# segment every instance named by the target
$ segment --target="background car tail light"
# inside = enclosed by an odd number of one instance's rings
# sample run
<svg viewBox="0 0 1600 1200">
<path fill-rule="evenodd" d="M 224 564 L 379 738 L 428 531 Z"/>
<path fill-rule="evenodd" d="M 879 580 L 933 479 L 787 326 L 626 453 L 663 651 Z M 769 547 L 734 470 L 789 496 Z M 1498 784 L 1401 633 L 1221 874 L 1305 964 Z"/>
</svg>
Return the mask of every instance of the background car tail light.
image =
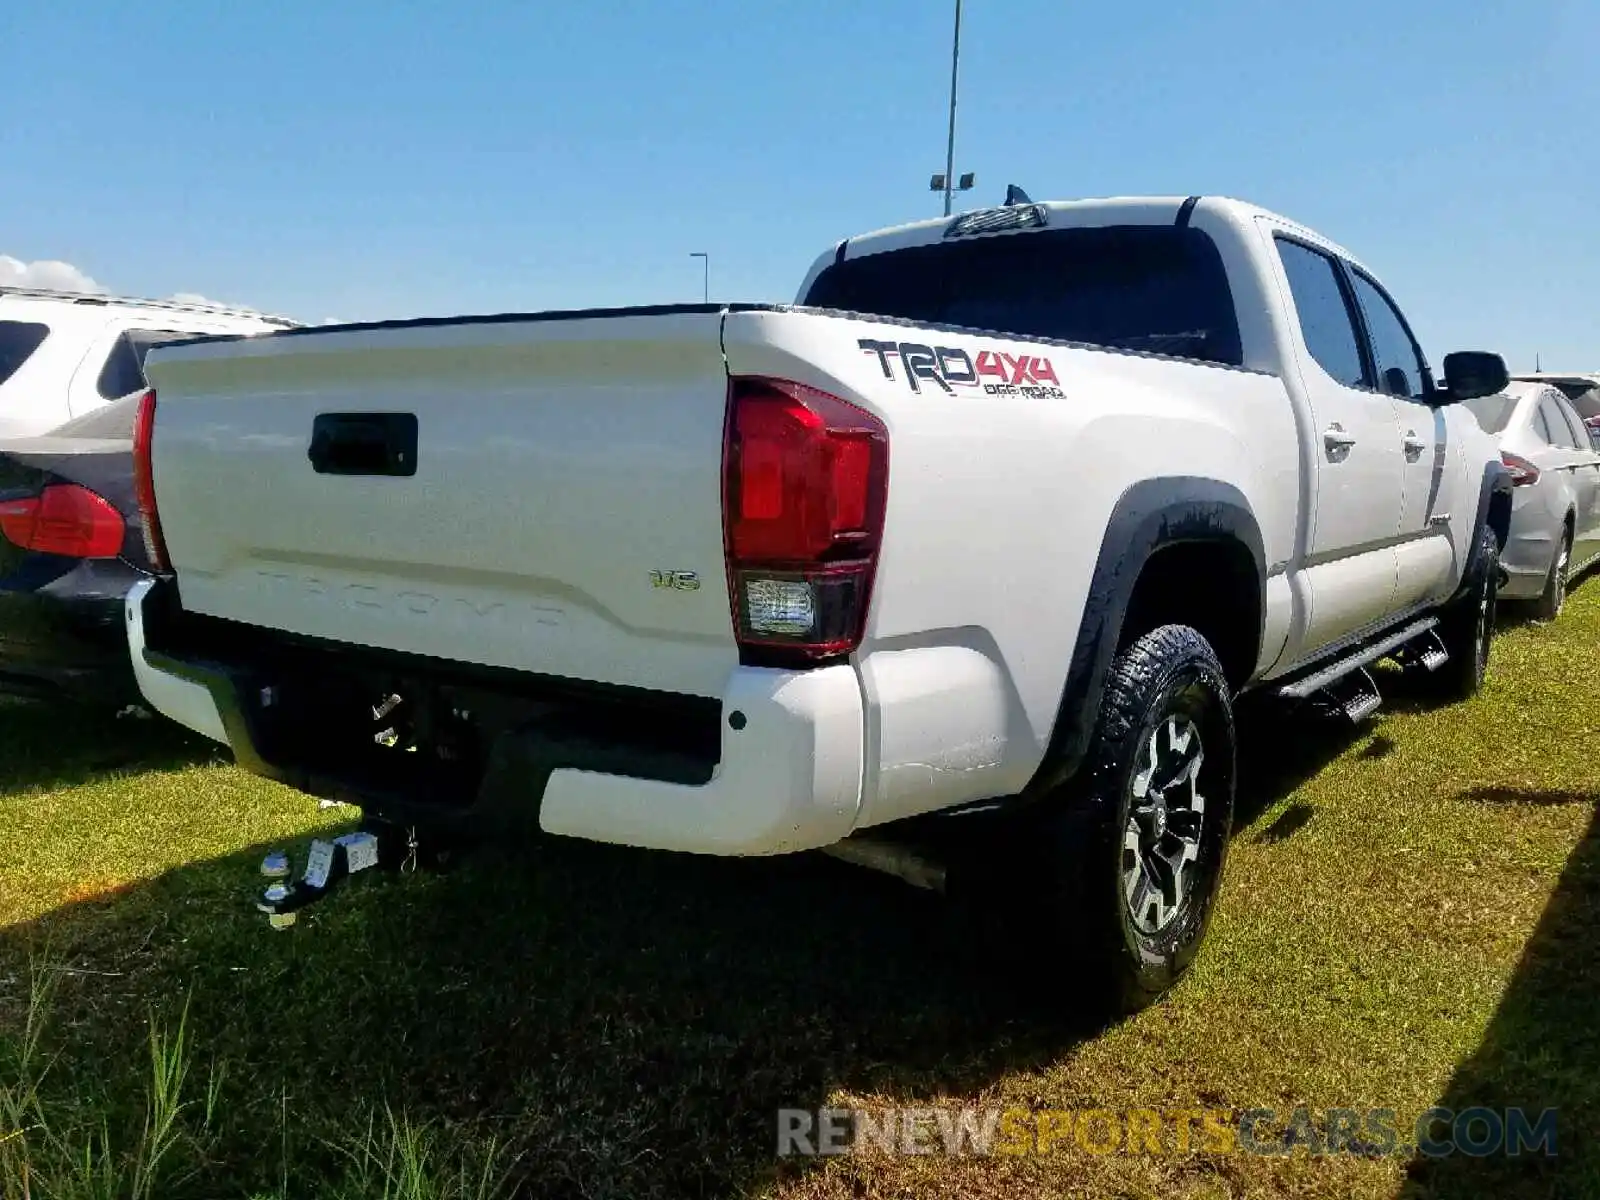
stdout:
<svg viewBox="0 0 1600 1200">
<path fill-rule="evenodd" d="M 1540 475 L 1540 470 L 1534 463 L 1516 454 L 1502 450 L 1502 462 L 1508 469 L 1511 475 L 1513 486 L 1522 486 L 1536 483 Z"/>
<path fill-rule="evenodd" d="M 723 500 L 728 573 L 742 662 L 752 665 L 800 665 L 850 653 L 859 644 L 869 603 L 884 518 L 887 491 L 888 435 L 879 418 L 831 395 L 794 382 L 738 376 L 731 381 L 725 434 Z"/>
<path fill-rule="evenodd" d="M 140 512 L 146 551 L 151 567 L 159 573 L 170 569 L 156 505 L 151 466 L 152 439 L 156 407 L 156 392 L 150 388 L 141 397 L 134 426 L 133 449 L 133 468 L 135 497 Z"/>
<path fill-rule="evenodd" d="M 53 484 L 45 487 L 39 495 L 0 502 L 0 531 L 8 541 L 26 550 L 83 559 L 117 558 L 120 554 L 126 530 L 122 515 L 110 502 L 88 488 L 75 484 Z"/>
</svg>

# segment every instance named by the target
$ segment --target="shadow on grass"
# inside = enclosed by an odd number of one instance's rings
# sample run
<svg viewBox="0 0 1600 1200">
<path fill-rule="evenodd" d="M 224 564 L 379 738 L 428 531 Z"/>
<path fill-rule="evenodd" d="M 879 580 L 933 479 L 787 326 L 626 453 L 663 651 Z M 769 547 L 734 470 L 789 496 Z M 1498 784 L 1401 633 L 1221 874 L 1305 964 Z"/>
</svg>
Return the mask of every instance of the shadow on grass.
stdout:
<svg viewBox="0 0 1600 1200">
<path fill-rule="evenodd" d="M 1536 1151 L 1513 1157 L 1500 1153 L 1479 1159 L 1459 1153 L 1437 1160 L 1419 1160 L 1412 1170 L 1407 1195 L 1448 1200 L 1482 1197 L 1535 1198 L 1600 1195 L 1600 1152 L 1593 1135 L 1600 1126 L 1600 996 L 1600 813 L 1598 809 L 1584 838 L 1570 856 L 1556 890 L 1525 949 L 1513 979 L 1478 1050 L 1460 1066 L 1438 1104 L 1458 1114 L 1478 1106 L 1500 1111 L 1520 1106 L 1533 1125 L 1545 1109 L 1558 1109 L 1556 1157 Z M 1575 802 L 1567 793 L 1529 794 L 1516 802 L 1554 804 Z M 1482 1125 L 1472 1135 L 1483 1137 Z"/>
<path fill-rule="evenodd" d="M 1285 841 L 1309 825 L 1314 815 L 1314 809 L 1309 805 L 1302 803 L 1295 803 L 1287 809 L 1266 828 L 1256 835 L 1256 840 L 1263 843 L 1274 844 Z"/>
<path fill-rule="evenodd" d="M 1587 803 L 1593 803 L 1600 799 L 1600 790 L 1584 792 L 1574 791 L 1529 789 L 1498 786 L 1485 786 L 1466 790 L 1458 794 L 1459 799 L 1475 802 L 1514 805 L 1537 806 L 1552 806 Z"/>
<path fill-rule="evenodd" d="M 1386 735 L 1379 733 L 1361 750 L 1360 757 L 1364 760 L 1377 760 L 1387 757 L 1396 747 L 1394 740 Z"/>
<path fill-rule="evenodd" d="M 776 1158 L 776 1110 L 819 1108 L 842 1091 L 887 1094 L 900 1104 L 973 1094 L 1003 1075 L 1057 1061 L 1093 1031 L 1068 1027 L 974 970 L 953 913 L 935 897 L 817 855 L 739 861 L 650 853 L 550 839 L 481 850 L 445 876 L 361 876 L 286 934 L 272 934 L 252 907 L 262 846 L 176 871 L 110 899 L 85 902 L 0 933 L 0 1018 L 29 948 L 46 941 L 79 971 L 61 991 L 57 1027 L 61 1077 L 108 1090 L 112 1110 L 136 1111 L 126 1091 L 143 1078 L 144 1026 L 150 1007 L 174 1008 L 190 995 L 191 1040 L 203 1056 L 229 1062 L 227 1138 L 193 1195 L 251 1194 L 275 1187 L 286 1142 L 291 1178 L 324 1176 L 334 1168 L 323 1139 L 338 1136 L 362 1105 L 387 1100 L 416 1117 L 498 1134 L 520 1153 L 519 1174 L 529 1195 L 645 1196 L 721 1193 L 808 1170 L 806 1162 Z M 1265 729 L 1244 725 L 1242 825 L 1363 734 L 1344 726 L 1297 720 Z M 65 751 L 36 765 L 33 782 L 75 777 Z"/>
<path fill-rule="evenodd" d="M 81 785 L 112 773 L 136 769 L 169 769 L 207 761 L 223 752 L 216 745 L 169 722 L 153 718 L 118 718 L 103 710 L 7 698 L 0 699 L 0 795 L 28 790 Z"/>
<path fill-rule="evenodd" d="M 97 1088 L 133 1090 L 143 1078 L 141 1037 L 149 1005 L 166 1008 L 191 995 L 191 1039 L 202 1055 L 229 1061 L 229 1139 L 192 1195 L 253 1194 L 275 1186 L 286 1109 L 292 1178 L 329 1176 L 336 1164 L 318 1140 L 346 1133 L 351 1114 L 385 1099 L 413 1115 L 513 1141 L 528 1195 L 645 1196 L 724 1193 L 806 1165 L 775 1157 L 777 1109 L 823 1107 L 837 1088 L 890 1091 L 900 1101 L 977 1089 L 1001 1073 L 1056 1059 L 1076 1042 L 1072 1033 L 1015 1015 L 971 976 L 938 899 L 815 856 L 752 862 L 706 860 L 552 841 L 476 853 L 446 876 L 360 876 L 286 934 L 272 934 L 252 907 L 261 848 L 177 871 L 111 900 L 84 903 L 0 934 L 0 1014 L 20 1001 L 4 984 L 24 978 L 27 948 L 45 943 L 76 969 L 58 997 L 58 1075 Z M 112 1094 L 111 1108 L 132 1113 L 136 1097 Z"/>
<path fill-rule="evenodd" d="M 1238 704 L 1238 792 L 1236 801 L 1235 830 L 1241 830 L 1253 824 L 1268 809 L 1315 776 L 1335 758 L 1371 735 L 1370 730 L 1337 717 L 1322 716 L 1305 707 L 1290 707 L 1270 697 L 1247 697 Z M 1272 826 L 1260 835 L 1265 841 L 1284 840 L 1308 824 L 1314 811 L 1307 805 L 1296 805 L 1277 818 Z M 1380 733 L 1373 742 L 1386 740 Z"/>
<path fill-rule="evenodd" d="M 1497 634 L 1533 626 L 1548 625 L 1549 621 L 1538 618 L 1535 614 L 1535 602 L 1520 600 L 1502 600 L 1496 605 L 1495 620 Z"/>
</svg>

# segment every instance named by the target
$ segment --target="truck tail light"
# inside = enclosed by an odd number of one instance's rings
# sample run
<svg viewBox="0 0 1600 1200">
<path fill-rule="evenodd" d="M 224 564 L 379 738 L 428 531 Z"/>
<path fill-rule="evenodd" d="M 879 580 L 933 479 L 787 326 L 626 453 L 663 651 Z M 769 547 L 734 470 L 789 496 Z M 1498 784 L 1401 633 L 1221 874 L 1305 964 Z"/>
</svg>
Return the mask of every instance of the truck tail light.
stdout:
<svg viewBox="0 0 1600 1200">
<path fill-rule="evenodd" d="M 82 559 L 105 559 L 119 557 L 127 530 L 122 515 L 110 502 L 90 489 L 77 484 L 53 484 L 45 486 L 39 495 L 0 502 L 0 534 L 15 545 L 29 551 Z"/>
<path fill-rule="evenodd" d="M 133 468 L 135 497 L 140 512 L 146 551 L 151 567 L 158 573 L 170 570 L 156 503 L 151 464 L 152 443 L 157 399 L 155 389 L 147 389 L 141 397 L 134 426 L 133 449 Z"/>
<path fill-rule="evenodd" d="M 887 491 L 888 434 L 879 418 L 826 393 L 791 381 L 737 376 L 731 380 L 725 430 L 723 493 L 726 556 L 735 630 L 746 665 L 796 666 L 847 655 L 860 643 L 870 598 L 884 520 Z"/>
<path fill-rule="evenodd" d="M 1509 470 L 1513 486 L 1530 485 L 1537 482 L 1541 472 L 1535 464 L 1525 458 L 1508 451 L 1502 451 L 1501 457 L 1503 463 Z"/>
</svg>

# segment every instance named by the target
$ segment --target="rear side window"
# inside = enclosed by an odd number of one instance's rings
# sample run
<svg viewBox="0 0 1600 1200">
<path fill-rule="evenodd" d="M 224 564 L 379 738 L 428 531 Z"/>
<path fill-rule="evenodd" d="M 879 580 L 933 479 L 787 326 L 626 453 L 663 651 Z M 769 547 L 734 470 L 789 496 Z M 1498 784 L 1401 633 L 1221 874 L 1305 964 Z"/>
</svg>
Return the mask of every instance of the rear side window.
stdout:
<svg viewBox="0 0 1600 1200">
<path fill-rule="evenodd" d="M 1114 226 L 1101 228 L 1050 230 L 949 241 L 874 254 L 830 265 L 819 276 L 805 296 L 805 305 L 902 319 L 924 325 L 947 325 L 1198 359 L 1233 366 L 1242 365 L 1243 358 L 1235 307 L 1220 255 L 1208 234 L 1186 226 Z"/>
<path fill-rule="evenodd" d="M 1286 274 L 1305 343 L 1313 359 L 1336 381 L 1350 388 L 1370 387 L 1363 363 L 1355 321 L 1335 264 L 1330 257 L 1301 243 L 1280 238 L 1275 241 Z"/>
<path fill-rule="evenodd" d="M 97 384 L 99 395 L 106 400 L 113 400 L 148 387 L 143 368 L 145 359 L 151 346 L 164 342 L 194 337 L 191 333 L 151 330 L 126 330 L 119 336 L 101 370 Z"/>
<path fill-rule="evenodd" d="M 1600 387 L 1585 383 L 1558 383 L 1554 385 L 1565 394 L 1580 416 L 1586 419 L 1600 414 Z"/>
<path fill-rule="evenodd" d="M 1541 414 L 1552 435 L 1552 444 L 1563 448 L 1578 449 L 1589 449 L 1587 437 L 1581 437 L 1563 411 L 1564 406 L 1558 403 L 1553 394 L 1547 393 L 1540 404 Z"/>
<path fill-rule="evenodd" d="M 4 384 L 40 346 L 49 333 L 49 327 L 41 323 L 0 320 L 0 384 Z"/>
</svg>

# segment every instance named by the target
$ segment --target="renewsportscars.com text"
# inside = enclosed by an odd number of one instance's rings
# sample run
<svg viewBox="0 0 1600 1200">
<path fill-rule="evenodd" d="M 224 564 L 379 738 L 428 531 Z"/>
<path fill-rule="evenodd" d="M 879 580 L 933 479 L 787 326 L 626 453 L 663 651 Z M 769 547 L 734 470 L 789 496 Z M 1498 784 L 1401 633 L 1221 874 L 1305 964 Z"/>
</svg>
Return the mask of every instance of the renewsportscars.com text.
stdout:
<svg viewBox="0 0 1600 1200">
<path fill-rule="evenodd" d="M 1269 1109 L 1052 1109 L 992 1108 L 781 1109 L 777 1115 L 777 1151 L 780 1156 L 861 1154 L 1034 1155 L 1067 1153 L 1181 1155 L 1185 1154 L 1286 1156 L 1298 1153 L 1312 1156 L 1411 1157 L 1555 1155 L 1557 1151 L 1557 1111 L 1476 1107 L 1458 1110 L 1435 1106 L 1407 1120 L 1390 1108 L 1330 1108 L 1318 1111 L 1302 1106 L 1289 1111 Z"/>
</svg>

